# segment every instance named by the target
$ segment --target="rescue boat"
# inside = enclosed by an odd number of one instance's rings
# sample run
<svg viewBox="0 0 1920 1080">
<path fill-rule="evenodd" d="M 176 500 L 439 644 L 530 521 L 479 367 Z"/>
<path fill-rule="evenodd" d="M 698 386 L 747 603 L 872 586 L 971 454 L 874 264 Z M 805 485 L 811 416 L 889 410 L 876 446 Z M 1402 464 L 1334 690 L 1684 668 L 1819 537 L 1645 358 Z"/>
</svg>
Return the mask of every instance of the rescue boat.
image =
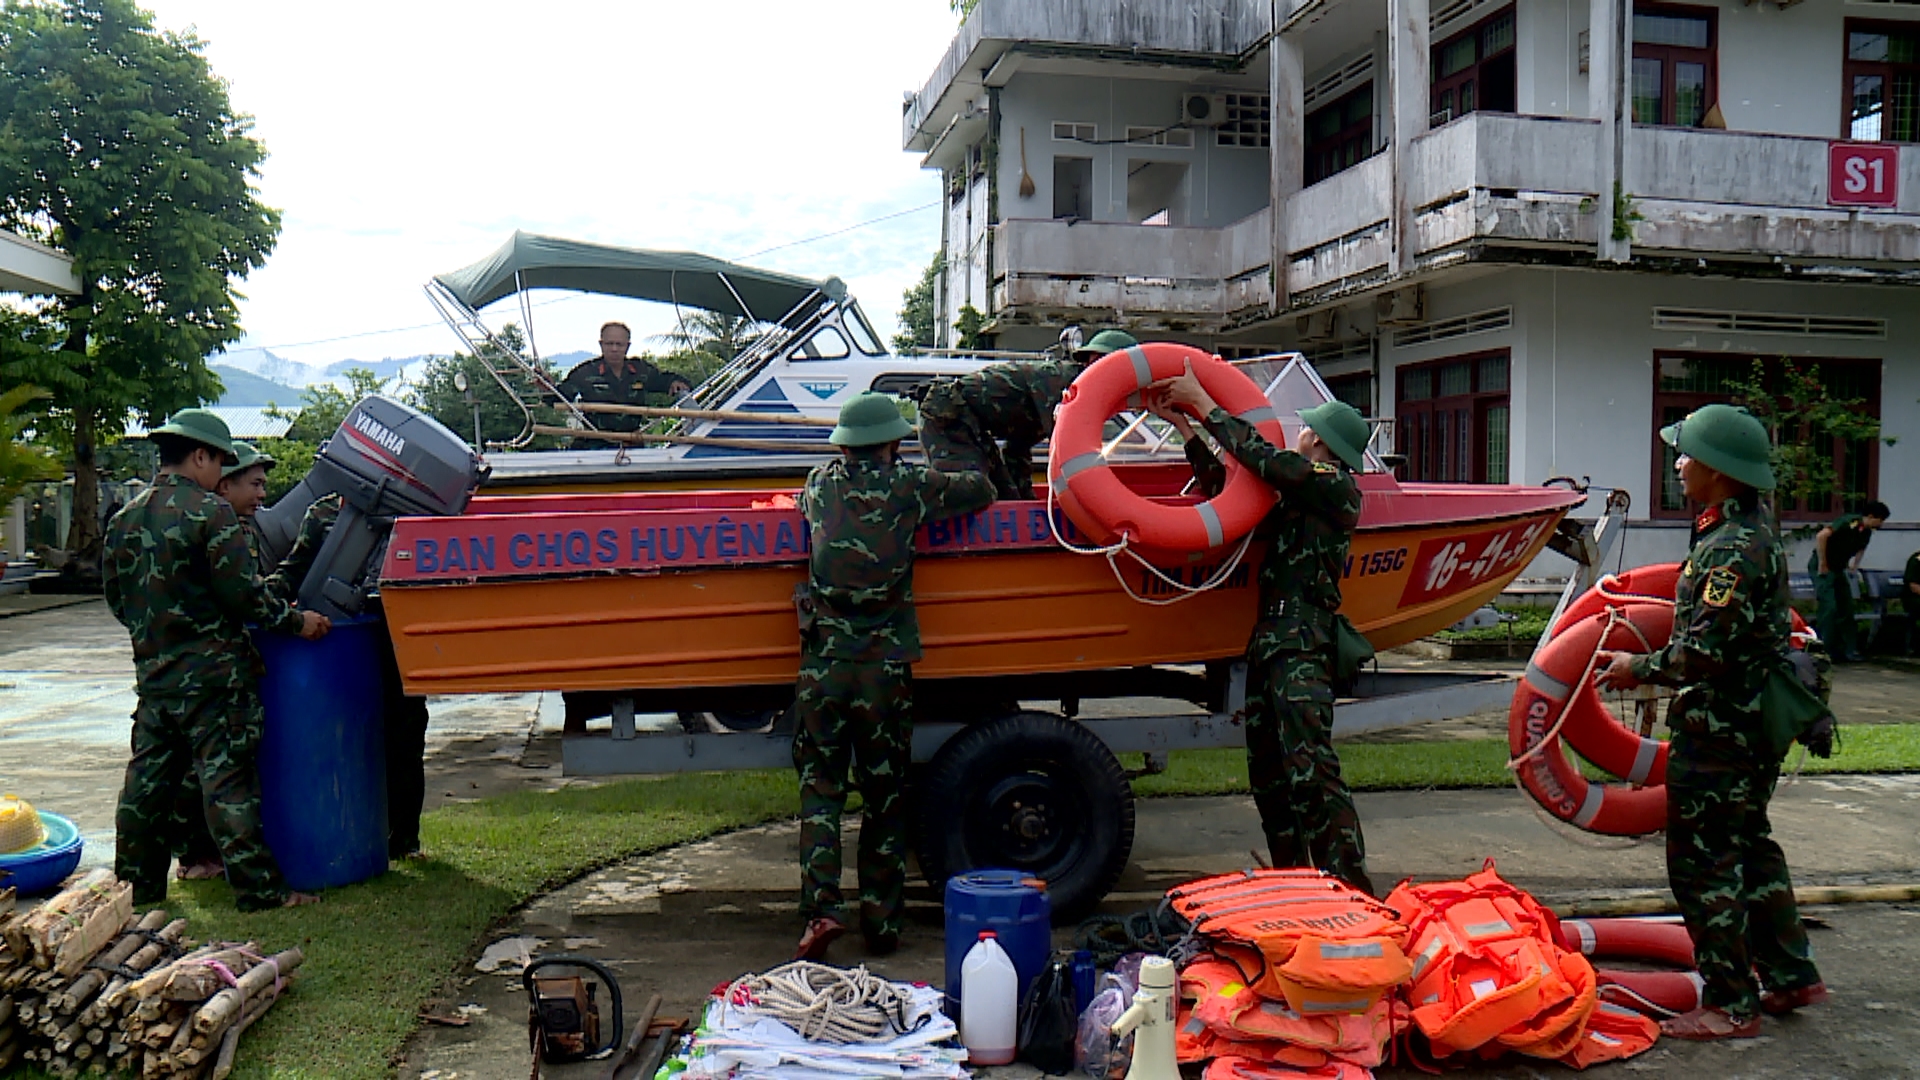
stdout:
<svg viewBox="0 0 1920 1080">
<path fill-rule="evenodd" d="M 792 590 L 805 577 L 808 533 L 797 509 L 765 491 L 477 496 L 462 516 L 399 519 L 381 572 L 384 608 L 408 692 L 431 694 L 548 690 L 662 690 L 791 685 L 799 663 Z M 922 680 L 1072 672 L 1229 659 L 1241 655 L 1257 612 L 1257 572 L 1266 551 L 1257 539 L 1231 568 L 1232 548 L 1162 565 L 1081 555 L 1061 546 L 1080 539 L 1069 520 L 1045 499 L 1008 502 L 921 530 L 914 591 L 926 654 L 915 675 Z M 1543 549 L 1562 517 L 1585 499 L 1581 493 L 1548 487 L 1402 484 L 1383 472 L 1362 475 L 1363 513 L 1344 574 L 1345 612 L 1378 649 L 1399 645 L 1442 629 L 1493 598 Z M 1132 488 L 1158 501 L 1186 501 L 1184 465 L 1140 463 L 1115 468 Z M 1216 578 L 1219 585 L 1181 598 L 1176 618 L 1156 606 Z"/>
</svg>

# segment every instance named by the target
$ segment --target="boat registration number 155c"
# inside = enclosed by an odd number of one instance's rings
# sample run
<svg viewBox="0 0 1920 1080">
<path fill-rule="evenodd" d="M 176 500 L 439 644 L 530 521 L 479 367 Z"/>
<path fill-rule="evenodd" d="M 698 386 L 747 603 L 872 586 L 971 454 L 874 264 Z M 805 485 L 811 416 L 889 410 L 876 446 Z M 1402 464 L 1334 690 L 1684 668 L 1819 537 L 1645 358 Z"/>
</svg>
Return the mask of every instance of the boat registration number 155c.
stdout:
<svg viewBox="0 0 1920 1080">
<path fill-rule="evenodd" d="M 1471 589 L 1507 571 L 1517 571 L 1528 557 L 1545 526 L 1545 522 L 1489 528 L 1472 534 L 1426 539 L 1412 561 L 1412 571 L 1400 603 L 1403 607 L 1445 597 Z"/>
</svg>

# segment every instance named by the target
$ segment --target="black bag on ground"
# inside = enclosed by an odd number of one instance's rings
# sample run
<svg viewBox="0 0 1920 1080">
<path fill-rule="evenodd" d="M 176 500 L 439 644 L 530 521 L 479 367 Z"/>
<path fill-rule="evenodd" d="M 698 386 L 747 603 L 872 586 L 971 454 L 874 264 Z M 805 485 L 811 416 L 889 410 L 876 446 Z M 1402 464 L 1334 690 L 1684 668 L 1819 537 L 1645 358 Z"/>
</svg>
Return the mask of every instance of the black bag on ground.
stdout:
<svg viewBox="0 0 1920 1080">
<path fill-rule="evenodd" d="M 1070 961 L 1055 957 L 1034 979 L 1020 1006 L 1017 1044 L 1018 1059 L 1048 1074 L 1066 1074 L 1074 1069 L 1074 1047 L 1078 1023 Z"/>
</svg>

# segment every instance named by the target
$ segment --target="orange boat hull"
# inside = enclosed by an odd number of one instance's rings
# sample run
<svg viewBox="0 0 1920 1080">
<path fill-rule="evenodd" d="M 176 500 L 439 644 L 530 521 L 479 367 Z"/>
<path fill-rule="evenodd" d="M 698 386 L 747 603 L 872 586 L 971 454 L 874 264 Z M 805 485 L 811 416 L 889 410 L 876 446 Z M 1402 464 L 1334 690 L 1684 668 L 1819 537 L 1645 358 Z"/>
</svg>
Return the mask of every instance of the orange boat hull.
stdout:
<svg viewBox="0 0 1920 1080">
<path fill-rule="evenodd" d="M 751 508 L 752 493 L 688 496 L 589 496 L 476 500 L 476 513 L 453 519 L 404 519 L 398 523 L 383 577 L 383 603 L 407 690 L 419 694 L 766 686 L 793 682 L 800 652 L 791 595 L 806 573 L 800 552 L 781 552 L 762 530 L 797 517 L 791 510 Z M 1223 585 L 1166 607 L 1143 603 L 1131 594 L 1166 600 L 1180 593 L 1124 555 L 1115 564 L 1062 550 L 1046 535 L 1044 507 L 1015 503 L 996 506 L 980 531 L 958 524 L 924 537 L 914 583 L 925 656 L 915 669 L 919 679 L 1055 673 L 1227 659 L 1242 654 L 1257 613 L 1258 540 Z M 1544 546 L 1556 523 L 1581 497 L 1552 489 L 1422 488 L 1368 476 L 1365 511 L 1343 582 L 1344 611 L 1378 648 L 1391 648 L 1442 629 L 1496 596 Z M 736 559 L 698 566 L 624 565 L 625 555 L 658 557 L 662 521 L 715 521 L 735 529 Z M 1190 584 L 1205 581 L 1224 565 L 1215 552 L 1203 561 L 1164 571 Z M 762 535 L 758 551 L 744 538 L 748 527 Z M 716 530 L 713 557 L 726 558 Z"/>
</svg>

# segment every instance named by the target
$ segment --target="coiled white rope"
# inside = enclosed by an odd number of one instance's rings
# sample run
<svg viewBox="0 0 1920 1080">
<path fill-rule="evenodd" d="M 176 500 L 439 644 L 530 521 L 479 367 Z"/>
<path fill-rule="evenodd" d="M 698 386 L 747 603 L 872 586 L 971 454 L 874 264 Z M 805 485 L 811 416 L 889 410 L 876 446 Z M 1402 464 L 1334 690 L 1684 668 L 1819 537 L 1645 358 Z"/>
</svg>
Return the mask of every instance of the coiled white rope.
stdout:
<svg viewBox="0 0 1920 1080">
<path fill-rule="evenodd" d="M 1061 548 L 1075 554 L 1104 556 L 1123 592 L 1136 602 L 1151 606 L 1170 606 L 1219 587 L 1227 582 L 1238 568 L 1251 544 L 1253 533 L 1249 532 L 1231 557 L 1212 575 L 1198 586 L 1191 586 L 1170 576 L 1131 549 L 1129 537 L 1123 532 L 1118 541 L 1105 546 L 1085 547 L 1075 545 L 1062 536 L 1058 527 L 1054 486 L 1049 483 L 1046 502 L 1046 516 L 1052 537 Z M 1159 580 L 1175 590 L 1175 595 L 1164 598 L 1144 596 L 1134 590 L 1118 562 L 1120 554 L 1127 555 Z"/>
<path fill-rule="evenodd" d="M 863 966 L 847 969 L 806 961 L 795 961 L 762 973 L 743 976 L 728 986 L 724 1000 L 731 1003 L 748 1003 L 757 1012 L 781 1021 L 810 1041 L 844 1044 L 885 1041 L 912 1029 L 912 1003 L 891 982 L 868 972 Z"/>
</svg>

